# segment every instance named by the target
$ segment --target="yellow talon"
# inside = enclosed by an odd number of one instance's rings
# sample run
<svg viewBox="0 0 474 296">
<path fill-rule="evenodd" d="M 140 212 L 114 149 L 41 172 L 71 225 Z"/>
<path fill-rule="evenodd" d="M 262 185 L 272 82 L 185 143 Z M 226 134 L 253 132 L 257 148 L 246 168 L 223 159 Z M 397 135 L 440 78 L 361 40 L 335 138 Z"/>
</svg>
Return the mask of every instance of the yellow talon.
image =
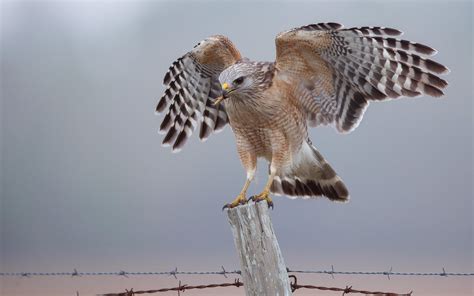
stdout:
<svg viewBox="0 0 474 296">
<path fill-rule="evenodd" d="M 257 195 L 252 196 L 252 197 L 248 199 L 256 202 L 266 201 L 268 205 L 269 208 L 273 208 L 273 202 L 270 196 L 270 191 L 268 190 L 264 190 L 263 192 Z"/>
<path fill-rule="evenodd" d="M 244 194 L 239 194 L 231 203 L 224 205 L 225 206 L 221 209 L 223 210 L 227 208 L 233 208 L 239 206 L 237 205 L 242 205 L 247 203 L 247 200 Z"/>
</svg>

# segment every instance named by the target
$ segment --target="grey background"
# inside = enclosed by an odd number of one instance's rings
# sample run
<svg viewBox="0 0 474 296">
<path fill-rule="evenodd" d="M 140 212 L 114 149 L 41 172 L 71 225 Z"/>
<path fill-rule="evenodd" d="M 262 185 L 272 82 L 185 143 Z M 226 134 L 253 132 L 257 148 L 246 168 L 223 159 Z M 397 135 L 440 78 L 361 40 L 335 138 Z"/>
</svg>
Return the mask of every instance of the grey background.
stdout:
<svg viewBox="0 0 474 296">
<path fill-rule="evenodd" d="M 160 146 L 163 135 L 156 134 L 162 118 L 154 115 L 155 104 L 164 89 L 161 80 L 169 65 L 207 35 L 226 34 L 247 57 L 256 60 L 274 60 L 274 37 L 279 31 L 310 23 L 335 20 L 349 26 L 373 25 L 392 26 L 405 32 L 404 38 L 430 45 L 440 51 L 435 59 L 448 66 L 452 72 L 446 77 L 450 85 L 442 99 L 424 97 L 371 104 L 359 128 L 349 135 L 340 135 L 331 126 L 311 130 L 311 139 L 346 182 L 353 198 L 349 204 L 334 204 L 324 199 L 303 201 L 277 197 L 272 217 L 287 264 L 292 268 L 327 269 L 332 265 L 339 269 L 386 270 L 392 265 L 395 270 L 440 271 L 443 266 L 449 271 L 473 271 L 472 202 L 473 193 L 472 50 L 472 2 L 304 2 L 298 3 L 178 2 L 2 2 L 1 27 L 1 271 L 67 271 L 77 268 L 82 271 L 127 270 L 218 269 L 223 265 L 230 269 L 239 267 L 226 217 L 219 209 L 239 192 L 245 177 L 237 156 L 230 128 L 200 144 L 195 135 L 178 155 Z M 3 278 L 3 294 L 28 295 L 30 282 Z M 470 282 L 451 279 L 439 286 L 450 294 L 468 295 L 472 289 Z M 430 289 L 437 278 L 399 286 L 404 291 L 419 285 L 419 291 L 435 295 Z M 251 193 L 259 192 L 266 179 L 266 165 L 261 161 L 257 181 L 251 188 Z M 52 295 L 51 286 L 61 286 L 58 280 L 36 292 Z M 369 287 L 391 285 L 371 281 Z"/>
</svg>

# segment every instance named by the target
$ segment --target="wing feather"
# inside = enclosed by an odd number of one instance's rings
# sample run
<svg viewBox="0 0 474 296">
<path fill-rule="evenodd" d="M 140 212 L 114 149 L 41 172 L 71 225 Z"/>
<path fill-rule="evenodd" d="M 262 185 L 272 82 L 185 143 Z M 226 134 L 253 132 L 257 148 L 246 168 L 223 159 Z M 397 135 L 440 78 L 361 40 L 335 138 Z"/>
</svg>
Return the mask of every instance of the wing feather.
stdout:
<svg viewBox="0 0 474 296">
<path fill-rule="evenodd" d="M 221 88 L 218 79 L 219 74 L 226 68 L 232 65 L 242 58 L 240 53 L 227 37 L 220 35 L 216 35 L 208 38 L 199 43 L 190 51 L 172 63 L 164 77 L 163 82 L 166 88 L 156 107 L 157 114 L 167 110 L 160 126 L 160 132 L 166 134 L 163 140 L 163 146 L 171 146 L 174 152 L 179 152 L 199 124 L 200 126 L 199 138 L 204 141 L 214 132 L 222 130 L 228 122 L 227 114 L 223 104 L 214 107 L 213 102 L 220 94 Z"/>
<path fill-rule="evenodd" d="M 401 36 L 402 32 L 396 29 L 383 27 L 357 27 L 344 29 L 342 25 L 331 23 L 322 23 L 304 26 L 281 33 L 276 37 L 276 65 L 279 75 L 289 76 L 297 82 L 300 101 L 306 111 L 309 124 L 315 126 L 322 124 L 334 123 L 339 132 L 349 132 L 357 127 L 370 101 L 402 97 L 413 97 L 425 94 L 435 97 L 443 96 L 443 90 L 449 84 L 437 75 L 450 72 L 447 67 L 427 57 L 436 54 L 436 50 L 426 45 L 392 37 Z"/>
</svg>

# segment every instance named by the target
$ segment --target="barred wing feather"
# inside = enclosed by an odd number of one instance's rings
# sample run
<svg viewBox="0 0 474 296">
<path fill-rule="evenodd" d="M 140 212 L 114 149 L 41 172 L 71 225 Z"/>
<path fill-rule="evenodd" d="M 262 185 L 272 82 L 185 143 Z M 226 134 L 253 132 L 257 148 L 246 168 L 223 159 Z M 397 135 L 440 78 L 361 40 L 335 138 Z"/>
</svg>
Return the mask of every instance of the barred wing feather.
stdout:
<svg viewBox="0 0 474 296">
<path fill-rule="evenodd" d="M 344 29 L 339 23 L 322 23 L 305 26 L 280 33 L 276 39 L 276 48 L 277 52 L 276 67 L 283 75 L 289 75 L 299 82 L 299 98 L 307 114 L 308 121 L 312 126 L 334 123 L 339 132 L 350 132 L 358 126 L 370 101 L 397 98 L 401 96 L 413 97 L 425 94 L 435 97 L 443 96 L 443 90 L 448 83 L 437 75 L 450 72 L 445 66 L 428 58 L 437 52 L 431 47 L 421 44 L 393 38 L 402 34 L 400 30 L 383 27 L 361 27 Z"/>
<path fill-rule="evenodd" d="M 171 146 L 174 153 L 181 149 L 199 124 L 200 126 L 199 138 L 204 141 L 214 132 L 222 130 L 228 122 L 227 114 L 223 104 L 214 106 L 213 101 L 221 94 L 221 87 L 218 80 L 219 74 L 226 68 L 238 61 L 241 57 L 238 51 L 229 39 L 221 35 L 216 35 L 203 40 L 190 51 L 173 63 L 166 74 L 163 81 L 166 89 L 156 107 L 156 112 L 160 113 L 167 110 L 160 126 L 160 132 L 165 134 L 162 145 Z"/>
</svg>

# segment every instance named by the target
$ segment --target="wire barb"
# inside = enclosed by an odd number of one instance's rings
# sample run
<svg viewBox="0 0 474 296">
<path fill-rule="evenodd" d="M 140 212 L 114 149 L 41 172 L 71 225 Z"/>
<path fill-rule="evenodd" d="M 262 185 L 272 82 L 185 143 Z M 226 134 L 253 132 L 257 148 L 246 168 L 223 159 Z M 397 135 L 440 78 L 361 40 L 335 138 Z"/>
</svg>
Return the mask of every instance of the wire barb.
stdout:
<svg viewBox="0 0 474 296">
<path fill-rule="evenodd" d="M 178 296 L 180 296 L 180 292 L 183 291 L 183 293 L 186 289 L 186 286 L 188 285 L 181 285 L 181 281 L 179 281 L 178 288 Z"/>
<path fill-rule="evenodd" d="M 177 275 L 178 271 L 177 267 L 175 267 L 175 269 L 169 272 L 170 277 L 171 275 L 174 276 L 175 279 L 178 279 Z"/>
<path fill-rule="evenodd" d="M 388 280 L 391 280 L 390 275 L 391 273 L 392 275 L 392 270 L 393 270 L 391 266 L 390 269 L 390 270 L 386 272 L 383 273 L 387 276 Z"/>
<path fill-rule="evenodd" d="M 72 271 L 71 277 L 80 276 L 81 276 L 81 273 L 80 275 L 76 268 L 74 268 L 73 273 Z"/>
<path fill-rule="evenodd" d="M 128 273 L 125 271 L 121 270 L 118 274 L 119 276 L 123 276 L 128 278 L 128 274 L 127 276 Z"/>
<path fill-rule="evenodd" d="M 225 266 L 221 266 L 222 270 L 222 275 L 226 278 L 228 278 L 226 274 L 227 273 L 224 267 Z"/>
<path fill-rule="evenodd" d="M 347 294 L 351 293 L 352 289 L 352 286 L 346 286 L 342 294 L 342 296 L 345 296 L 343 295 Z"/>
</svg>

